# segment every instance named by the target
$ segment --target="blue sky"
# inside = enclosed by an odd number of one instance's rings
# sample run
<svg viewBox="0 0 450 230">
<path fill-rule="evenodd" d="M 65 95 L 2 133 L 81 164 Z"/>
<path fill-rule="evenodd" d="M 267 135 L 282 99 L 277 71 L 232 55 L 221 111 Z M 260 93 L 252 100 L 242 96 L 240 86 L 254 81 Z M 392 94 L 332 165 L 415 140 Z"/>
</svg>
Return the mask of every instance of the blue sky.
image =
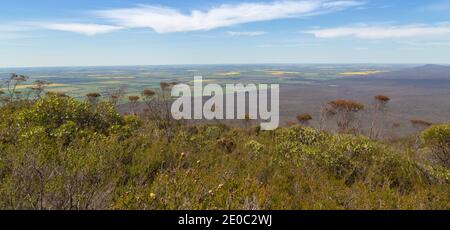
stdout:
<svg viewBox="0 0 450 230">
<path fill-rule="evenodd" d="M 133 0 L 73 0 L 69 1 L 51 0 L 2 0 L 0 4 L 0 67 L 49 66 L 143 65 L 176 64 L 226 64 L 261 63 L 450 63 L 450 0 L 288 0 L 284 1 L 262 0 L 237 1 L 233 0 L 171 0 L 167 1 Z"/>
</svg>

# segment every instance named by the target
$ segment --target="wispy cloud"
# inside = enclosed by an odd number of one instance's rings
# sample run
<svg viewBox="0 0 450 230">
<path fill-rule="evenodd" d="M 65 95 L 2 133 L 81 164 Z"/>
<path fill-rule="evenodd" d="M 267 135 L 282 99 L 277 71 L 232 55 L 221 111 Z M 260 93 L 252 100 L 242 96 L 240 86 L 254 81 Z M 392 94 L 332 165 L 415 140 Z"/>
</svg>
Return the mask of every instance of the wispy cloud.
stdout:
<svg viewBox="0 0 450 230">
<path fill-rule="evenodd" d="M 36 21 L 31 22 L 24 22 L 12 23 L 8 25 L 0 25 L 0 38 L 9 38 L 13 39 L 16 38 L 27 37 L 26 34 L 34 31 L 43 30 L 41 29 L 50 30 L 64 31 L 68 32 L 79 33 L 84 35 L 91 36 L 99 34 L 108 33 L 117 30 L 122 29 L 122 27 L 111 25 L 94 24 L 76 23 L 59 23 Z"/>
<path fill-rule="evenodd" d="M 228 31 L 227 34 L 231 36 L 249 36 L 247 37 L 261 36 L 267 34 L 267 32 L 263 31 Z"/>
<path fill-rule="evenodd" d="M 427 48 L 432 47 L 439 47 L 450 46 L 450 41 L 400 41 L 397 43 L 404 45 L 419 47 L 423 47 Z"/>
<path fill-rule="evenodd" d="M 0 26 L 0 38 L 12 38 L 17 37 L 28 31 L 44 29 L 77 33 L 89 36 L 108 33 L 118 30 L 130 28 L 149 28 L 158 33 L 167 33 L 197 31 L 205 31 L 223 27 L 227 27 L 246 23 L 275 20 L 277 19 L 306 17 L 364 5 L 364 2 L 357 0 L 282 0 L 282 1 L 230 4 L 224 4 L 205 10 L 194 9 L 188 13 L 183 13 L 177 9 L 167 7 L 151 5 L 140 5 L 135 7 L 93 11 L 89 23 L 70 22 L 66 19 L 62 19 L 66 22 L 45 22 L 39 21 L 12 23 L 7 29 L 5 25 Z M 259 31 L 231 31 L 227 33 L 232 36 L 259 36 L 265 34 L 265 32 Z M 107 23 L 97 24 L 99 19 L 106 20 Z"/>
<path fill-rule="evenodd" d="M 311 34 L 318 38 L 330 38 L 349 37 L 353 37 L 363 39 L 384 39 L 407 38 L 425 38 L 430 37 L 434 38 L 439 37 L 446 37 L 450 36 L 450 23 L 440 23 L 442 24 L 426 25 L 411 25 L 389 26 L 377 26 L 363 25 L 343 27 L 330 28 L 324 29 L 318 29 L 305 32 Z"/>
<path fill-rule="evenodd" d="M 96 11 L 93 13 L 97 16 L 111 21 L 120 27 L 131 28 L 150 28 L 159 33 L 167 33 L 191 31 L 202 31 L 231 26 L 245 23 L 265 21 L 287 18 L 305 17 L 345 9 L 364 4 L 363 2 L 355 0 L 313 0 L 291 1 L 276 1 L 268 3 L 252 3 L 226 4 L 211 8 L 205 11 L 196 9 L 187 14 L 185 14 L 176 9 L 165 7 L 150 5 L 144 5 L 136 7 Z"/>
<path fill-rule="evenodd" d="M 29 36 L 24 33 L 27 32 L 28 32 L 33 29 L 29 27 L 24 25 L 15 24 L 11 24 L 9 25 L 0 25 L 0 40 L 7 40 L 14 39 L 25 38 Z"/>
<path fill-rule="evenodd" d="M 41 26 L 46 29 L 62 31 L 78 33 L 90 36 L 112 32 L 117 30 L 122 29 L 122 27 L 109 25 L 95 24 L 70 23 L 51 23 L 47 24 L 42 24 Z"/>
</svg>

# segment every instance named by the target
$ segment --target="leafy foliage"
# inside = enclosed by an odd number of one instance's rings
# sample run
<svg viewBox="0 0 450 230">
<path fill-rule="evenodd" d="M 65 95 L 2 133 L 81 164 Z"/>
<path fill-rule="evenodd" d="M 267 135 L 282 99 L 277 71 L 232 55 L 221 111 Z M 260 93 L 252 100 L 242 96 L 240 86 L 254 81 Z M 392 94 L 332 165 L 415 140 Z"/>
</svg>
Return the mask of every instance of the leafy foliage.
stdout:
<svg viewBox="0 0 450 230">
<path fill-rule="evenodd" d="M 50 94 L 35 101 L 23 101 L 7 104 L 0 109 L 0 208 L 5 209 L 449 209 L 448 169 L 439 163 L 417 160 L 421 152 L 407 154 L 403 150 L 370 140 L 365 137 L 342 134 L 334 135 L 311 128 L 296 126 L 270 131 L 261 131 L 255 128 L 232 128 L 222 124 L 206 125 L 184 125 L 176 123 L 169 128 L 159 126 L 158 121 L 132 116 L 120 116 L 112 104 L 104 102 L 92 104 L 56 94 Z M 425 143 L 434 151 L 436 146 L 448 146 L 448 125 L 432 127 L 422 135 Z"/>
<path fill-rule="evenodd" d="M 444 124 L 442 125 L 436 125 L 429 128 L 422 133 L 422 138 L 425 144 L 431 148 L 433 155 L 434 159 L 440 164 L 450 170 L 450 124 Z"/>
</svg>

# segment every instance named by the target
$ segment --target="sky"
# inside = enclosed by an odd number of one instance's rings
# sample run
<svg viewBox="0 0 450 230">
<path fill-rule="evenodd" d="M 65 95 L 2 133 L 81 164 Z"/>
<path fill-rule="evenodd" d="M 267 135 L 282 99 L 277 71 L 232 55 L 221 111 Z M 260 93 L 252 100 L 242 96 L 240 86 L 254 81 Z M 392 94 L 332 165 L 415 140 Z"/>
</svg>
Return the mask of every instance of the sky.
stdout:
<svg viewBox="0 0 450 230">
<path fill-rule="evenodd" d="M 165 1 L 147 0 L 39 0 L 1 0 L 0 5 L 0 67 L 78 66 L 145 65 L 205 64 L 299 63 L 391 63 L 450 64 L 450 0 L 251 0 L 169 0 Z"/>
</svg>

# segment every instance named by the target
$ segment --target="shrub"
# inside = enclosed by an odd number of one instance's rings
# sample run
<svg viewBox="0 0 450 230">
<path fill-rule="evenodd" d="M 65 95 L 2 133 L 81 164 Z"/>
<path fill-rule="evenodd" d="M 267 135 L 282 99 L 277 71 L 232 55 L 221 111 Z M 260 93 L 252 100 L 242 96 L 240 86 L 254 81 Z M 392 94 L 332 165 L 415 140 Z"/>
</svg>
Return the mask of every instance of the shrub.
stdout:
<svg viewBox="0 0 450 230">
<path fill-rule="evenodd" d="M 423 120 L 416 119 L 412 119 L 411 121 L 410 119 L 410 123 L 411 123 L 413 127 L 420 129 L 426 128 L 433 125 L 433 123 Z"/>
<path fill-rule="evenodd" d="M 101 94 L 93 92 L 94 93 L 90 93 L 86 94 L 86 96 L 89 102 L 94 106 L 96 106 L 96 105 L 98 101 L 99 97 L 101 97 Z"/>
<path fill-rule="evenodd" d="M 209 125 L 175 125 L 169 130 L 152 120 L 143 120 L 138 116 L 119 116 L 111 103 L 99 102 L 94 110 L 88 102 L 78 101 L 66 96 L 48 95 L 36 101 L 23 100 L 7 104 L 0 108 L 0 209 L 337 209 L 448 209 L 448 184 L 449 170 L 440 164 L 418 161 L 414 156 L 415 152 L 410 152 L 371 140 L 363 136 L 343 135 L 334 135 L 311 128 L 299 126 L 257 132 L 221 124 Z M 433 127 L 423 133 L 423 140 L 431 149 L 448 144 L 448 128 Z M 169 131 L 172 138 L 166 138 Z"/>
<path fill-rule="evenodd" d="M 383 95 L 378 95 L 374 97 L 375 101 L 376 101 L 382 104 L 386 104 L 392 99 L 387 96 Z"/>
<path fill-rule="evenodd" d="M 237 145 L 236 144 L 234 140 L 228 137 L 223 137 L 225 138 L 219 138 L 221 139 L 217 140 L 217 144 L 219 148 L 228 153 L 232 153 L 236 148 Z"/>
<path fill-rule="evenodd" d="M 431 148 L 434 160 L 445 167 L 450 168 L 450 124 L 444 124 L 442 125 L 436 125 L 431 127 L 426 130 L 421 134 L 423 142 L 429 147 Z"/>
<path fill-rule="evenodd" d="M 355 129 L 352 126 L 352 122 L 353 124 L 356 120 L 356 114 L 361 111 L 364 110 L 364 105 L 358 102 L 350 100 L 345 100 L 339 99 L 341 100 L 335 100 L 328 103 L 328 105 L 331 107 L 327 109 L 329 115 L 330 114 L 335 114 L 336 118 L 337 125 L 340 133 L 349 132 Z"/>
<path fill-rule="evenodd" d="M 318 165 L 325 168 L 333 175 L 337 178 L 344 178 L 347 184 L 352 184 L 357 180 L 364 179 L 368 172 L 368 170 L 373 164 L 375 156 L 379 150 L 375 143 L 362 136 L 354 137 L 346 135 L 341 136 L 336 136 L 329 140 L 330 143 L 325 150 L 317 154 L 315 157 L 318 161 Z"/>
<path fill-rule="evenodd" d="M 60 136 L 62 131 L 67 134 L 69 126 L 75 131 L 71 132 L 76 135 L 78 130 L 89 130 L 107 135 L 110 127 L 114 125 L 122 125 L 124 122 L 122 117 L 116 112 L 114 107 L 108 103 L 99 103 L 95 111 L 91 110 L 89 104 L 85 102 L 81 102 L 69 97 L 62 97 L 51 95 L 38 100 L 38 101 L 31 106 L 20 111 L 15 119 L 15 125 L 18 129 L 23 130 L 32 129 L 37 126 L 38 127 L 44 127 L 48 136 Z"/>
<path fill-rule="evenodd" d="M 350 100 L 335 100 L 328 103 L 334 109 L 339 111 L 340 110 L 351 112 L 358 112 L 364 109 L 364 105 L 360 103 Z"/>
<path fill-rule="evenodd" d="M 327 138 L 327 134 L 325 133 L 312 128 L 297 126 L 281 129 L 276 130 L 276 136 L 277 140 L 282 141 L 289 141 L 307 145 L 314 145 L 319 144 Z"/>
<path fill-rule="evenodd" d="M 156 95 L 156 92 L 152 90 L 148 89 L 145 89 L 142 93 L 142 95 L 146 98 L 150 98 Z"/>
<path fill-rule="evenodd" d="M 299 124 L 306 125 L 310 122 L 309 121 L 313 119 L 313 117 L 309 114 L 301 114 L 297 116 L 298 123 L 299 122 L 301 123 Z"/>
<path fill-rule="evenodd" d="M 245 144 L 245 147 L 251 154 L 256 155 L 260 154 L 264 149 L 264 145 L 263 145 L 257 141 L 253 140 L 251 140 Z"/>
<path fill-rule="evenodd" d="M 382 136 L 383 128 L 384 124 L 383 123 L 384 117 L 387 110 L 387 105 L 390 100 L 392 99 L 387 96 L 383 95 L 378 95 L 374 97 L 375 103 L 374 105 L 372 119 L 369 133 L 369 137 L 373 139 L 377 139 L 378 137 Z"/>
</svg>

